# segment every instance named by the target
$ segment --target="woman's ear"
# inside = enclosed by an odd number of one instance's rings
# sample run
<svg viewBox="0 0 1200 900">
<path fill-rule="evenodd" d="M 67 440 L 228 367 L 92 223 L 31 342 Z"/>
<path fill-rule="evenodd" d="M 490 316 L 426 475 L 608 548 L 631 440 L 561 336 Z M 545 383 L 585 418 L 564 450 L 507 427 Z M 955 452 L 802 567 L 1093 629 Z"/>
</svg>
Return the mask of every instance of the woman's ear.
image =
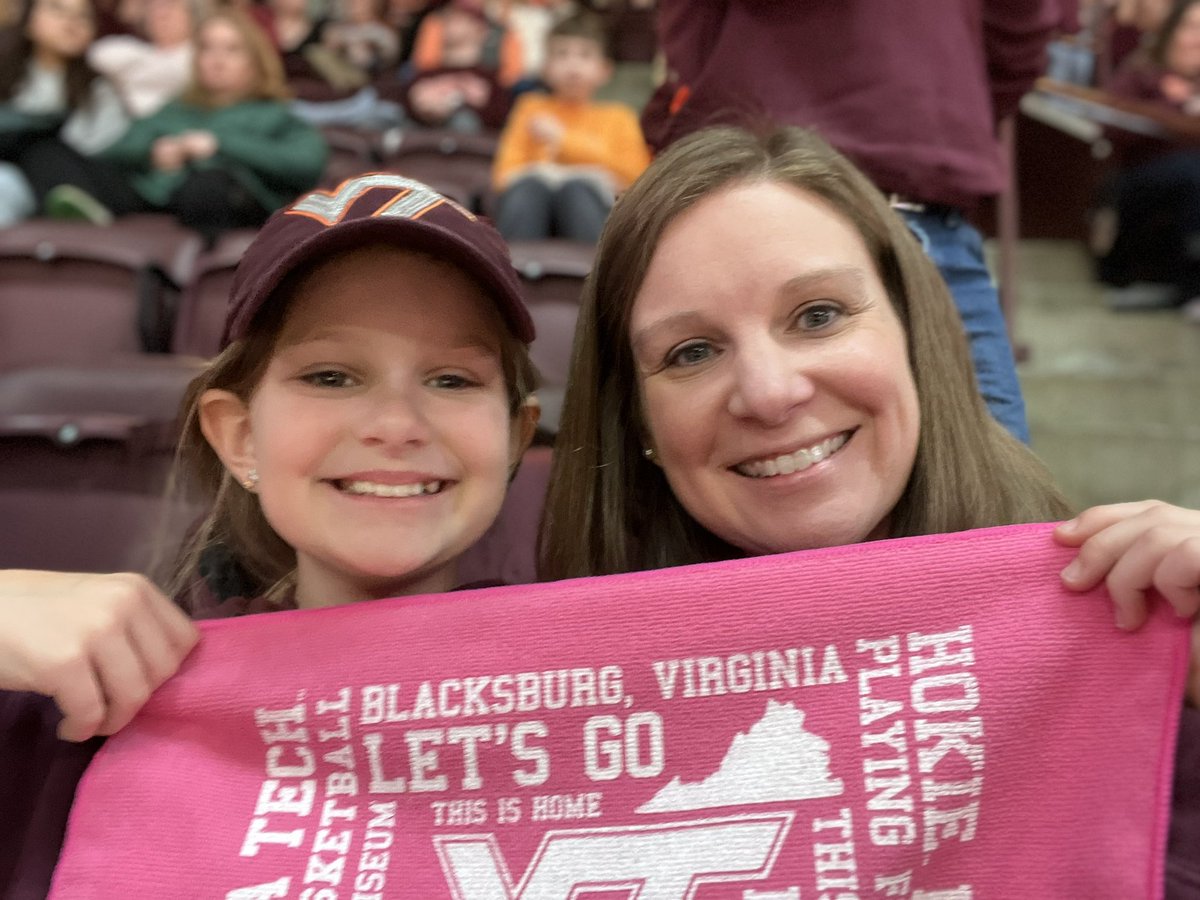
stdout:
<svg viewBox="0 0 1200 900">
<path fill-rule="evenodd" d="M 535 394 L 530 394 L 525 400 L 514 417 L 511 430 L 510 445 L 510 472 L 515 470 L 525 452 L 531 445 L 541 413 L 540 403 Z"/>
<path fill-rule="evenodd" d="M 226 468 L 238 482 L 244 482 L 257 467 L 250 424 L 249 409 L 242 399 L 230 391 L 218 389 L 209 389 L 202 394 L 199 401 L 199 421 L 202 433 Z"/>
</svg>

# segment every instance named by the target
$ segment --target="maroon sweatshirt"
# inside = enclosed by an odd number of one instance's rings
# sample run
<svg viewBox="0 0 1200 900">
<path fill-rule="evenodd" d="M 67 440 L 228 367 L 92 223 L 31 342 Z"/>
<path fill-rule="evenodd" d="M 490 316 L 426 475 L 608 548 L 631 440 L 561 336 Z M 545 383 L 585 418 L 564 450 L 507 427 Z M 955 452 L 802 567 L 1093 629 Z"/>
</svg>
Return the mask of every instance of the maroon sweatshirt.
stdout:
<svg viewBox="0 0 1200 900">
<path fill-rule="evenodd" d="M 649 143 L 658 149 L 709 123 L 751 124 L 774 123 L 812 127 L 862 168 L 882 190 L 918 200 L 969 209 L 980 198 L 1001 192 L 1006 179 L 995 134 L 995 123 L 1015 110 L 1019 98 L 1045 70 L 1045 45 L 1070 17 L 1075 0 L 960 0 L 956 2 L 881 2 L 877 0 L 659 0 L 659 42 L 674 77 L 653 97 L 642 118 Z"/>
</svg>

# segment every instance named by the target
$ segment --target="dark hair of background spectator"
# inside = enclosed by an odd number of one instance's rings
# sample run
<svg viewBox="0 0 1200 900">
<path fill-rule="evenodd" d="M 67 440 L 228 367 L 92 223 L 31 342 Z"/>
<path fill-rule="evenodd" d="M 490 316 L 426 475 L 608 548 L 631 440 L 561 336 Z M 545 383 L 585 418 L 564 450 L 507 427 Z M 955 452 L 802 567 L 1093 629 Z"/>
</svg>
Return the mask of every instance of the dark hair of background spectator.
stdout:
<svg viewBox="0 0 1200 900">
<path fill-rule="evenodd" d="M 554 25 L 547 34 L 547 41 L 557 37 L 580 38 L 590 40 L 598 44 L 606 58 L 612 59 L 611 35 L 603 19 L 597 14 L 584 11 L 569 15 Z"/>
<path fill-rule="evenodd" d="M 1157 32 L 1151 37 L 1147 52 L 1152 62 L 1166 69 L 1168 51 L 1175 34 L 1182 20 L 1190 8 L 1200 2 L 1200 0 L 1181 0 L 1173 6 Z"/>
<path fill-rule="evenodd" d="M 9 102 L 18 91 L 27 74 L 28 65 L 33 56 L 34 48 L 28 33 L 29 22 L 36 4 L 46 0 L 27 0 L 22 5 L 19 17 L 13 25 L 0 30 L 0 102 Z M 92 81 L 97 77 L 97 73 L 82 56 L 67 62 L 65 74 L 67 105 L 72 110 L 78 109 L 89 100 Z"/>
<path fill-rule="evenodd" d="M 232 25 L 238 32 L 247 51 L 253 60 L 257 77 L 255 87 L 246 100 L 288 100 L 291 96 L 285 77 L 283 65 L 280 54 L 261 27 L 251 18 L 239 9 L 228 7 L 210 13 L 200 22 L 196 30 L 198 46 L 205 29 L 214 21 L 223 21 Z M 218 105 L 199 79 L 199 53 L 194 57 L 192 82 L 182 95 L 184 102 L 197 106 L 210 107 Z"/>
</svg>

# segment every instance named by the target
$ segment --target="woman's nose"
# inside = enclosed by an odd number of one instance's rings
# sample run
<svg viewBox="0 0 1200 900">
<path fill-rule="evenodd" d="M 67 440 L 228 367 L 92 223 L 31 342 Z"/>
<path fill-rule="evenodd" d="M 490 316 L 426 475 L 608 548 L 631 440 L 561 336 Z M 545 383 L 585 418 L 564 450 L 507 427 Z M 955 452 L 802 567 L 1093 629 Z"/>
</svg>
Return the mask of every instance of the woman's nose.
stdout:
<svg viewBox="0 0 1200 900">
<path fill-rule="evenodd" d="M 798 408 L 810 400 L 815 394 L 815 385 L 804 361 L 796 352 L 771 341 L 740 350 L 734 366 L 734 382 L 729 398 L 729 412 L 739 418 L 754 420 L 764 426 L 771 427 L 785 423 Z"/>
</svg>

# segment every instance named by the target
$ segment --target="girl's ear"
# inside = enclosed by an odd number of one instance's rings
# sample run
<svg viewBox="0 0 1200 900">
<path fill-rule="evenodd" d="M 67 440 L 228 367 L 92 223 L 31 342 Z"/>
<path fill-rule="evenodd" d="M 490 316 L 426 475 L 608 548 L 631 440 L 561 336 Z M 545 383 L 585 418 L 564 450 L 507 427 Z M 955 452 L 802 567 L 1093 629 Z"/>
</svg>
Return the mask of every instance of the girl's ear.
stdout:
<svg viewBox="0 0 1200 900">
<path fill-rule="evenodd" d="M 209 389 L 202 394 L 199 401 L 199 422 L 203 434 L 226 468 L 238 482 L 244 482 L 257 465 L 254 452 L 248 407 L 237 395 L 227 390 Z"/>
<path fill-rule="evenodd" d="M 510 443 L 510 472 L 515 469 L 521 458 L 532 442 L 540 416 L 541 410 L 539 402 L 536 395 L 530 394 L 517 412 L 512 423 Z"/>
</svg>

